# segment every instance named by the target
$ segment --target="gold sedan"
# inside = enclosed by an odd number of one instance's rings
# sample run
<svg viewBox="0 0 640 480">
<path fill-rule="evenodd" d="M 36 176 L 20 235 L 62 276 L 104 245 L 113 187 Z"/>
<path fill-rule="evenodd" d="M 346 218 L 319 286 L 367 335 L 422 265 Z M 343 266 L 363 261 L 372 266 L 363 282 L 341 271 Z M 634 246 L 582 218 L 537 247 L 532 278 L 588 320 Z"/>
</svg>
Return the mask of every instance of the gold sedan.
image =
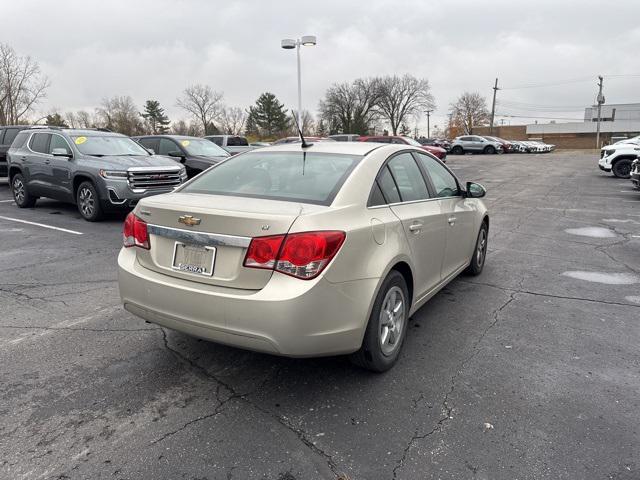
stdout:
<svg viewBox="0 0 640 480">
<path fill-rule="evenodd" d="M 462 185 L 446 166 L 423 150 L 411 146 L 368 143 L 324 142 L 311 145 L 292 144 L 273 146 L 235 156 L 207 170 L 173 192 L 142 199 L 124 223 L 124 245 L 118 258 L 120 292 L 125 310 L 164 327 L 228 345 L 280 355 L 301 357 L 351 354 L 355 363 L 377 372 L 389 369 L 399 357 L 410 316 L 462 271 L 479 275 L 485 262 L 489 223 L 488 211 L 481 199 L 486 191 L 477 183 Z"/>
</svg>

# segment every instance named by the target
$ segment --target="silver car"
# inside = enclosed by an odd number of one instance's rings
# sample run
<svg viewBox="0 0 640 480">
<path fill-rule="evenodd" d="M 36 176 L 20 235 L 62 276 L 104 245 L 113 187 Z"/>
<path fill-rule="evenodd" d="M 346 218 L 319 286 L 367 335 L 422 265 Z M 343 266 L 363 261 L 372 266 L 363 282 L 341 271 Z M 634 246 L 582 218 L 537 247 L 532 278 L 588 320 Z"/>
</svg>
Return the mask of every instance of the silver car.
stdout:
<svg viewBox="0 0 640 480">
<path fill-rule="evenodd" d="M 503 148 L 500 142 L 475 135 L 458 136 L 453 140 L 451 148 L 451 153 L 454 154 L 477 153 L 494 154 L 502 152 Z"/>
<path fill-rule="evenodd" d="M 273 354 L 299 357 L 350 354 L 357 364 L 375 371 L 385 371 L 396 362 L 407 331 L 408 320 L 423 304 L 460 273 L 480 274 L 485 262 L 489 224 L 488 211 L 481 199 L 486 191 L 477 183 L 462 184 L 446 166 L 424 150 L 406 145 L 384 145 L 361 142 L 326 142 L 304 147 L 299 144 L 283 144 L 241 154 L 215 166 L 170 193 L 141 200 L 124 224 L 124 245 L 118 257 L 120 294 L 125 308 L 133 314 L 164 327 L 225 344 Z"/>
</svg>

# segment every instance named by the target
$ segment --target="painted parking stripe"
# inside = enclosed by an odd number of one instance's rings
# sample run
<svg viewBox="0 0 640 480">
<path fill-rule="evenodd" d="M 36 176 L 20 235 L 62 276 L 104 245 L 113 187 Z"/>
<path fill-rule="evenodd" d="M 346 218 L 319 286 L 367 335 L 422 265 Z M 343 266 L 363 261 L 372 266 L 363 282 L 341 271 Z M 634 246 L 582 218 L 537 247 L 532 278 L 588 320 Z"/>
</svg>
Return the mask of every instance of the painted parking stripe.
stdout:
<svg viewBox="0 0 640 480">
<path fill-rule="evenodd" d="M 7 200 L 0 200 L 0 203 L 5 203 L 14 202 L 14 200 L 13 199 L 9 199 Z"/>
<path fill-rule="evenodd" d="M 76 231 L 48 225 L 35 222 L 32 222 L 20 219 L 12 218 L 10 217 L 0 216 L 0 219 L 21 223 L 37 226 L 44 228 L 60 231 L 72 234 L 81 235 L 84 233 Z"/>
</svg>

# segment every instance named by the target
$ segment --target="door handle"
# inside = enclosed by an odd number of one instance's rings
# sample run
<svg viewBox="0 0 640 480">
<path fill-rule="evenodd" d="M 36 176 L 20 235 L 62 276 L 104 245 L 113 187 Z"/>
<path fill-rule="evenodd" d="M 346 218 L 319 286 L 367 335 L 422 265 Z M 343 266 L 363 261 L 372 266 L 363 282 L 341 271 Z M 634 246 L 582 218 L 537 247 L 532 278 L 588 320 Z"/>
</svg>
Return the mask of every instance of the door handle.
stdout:
<svg viewBox="0 0 640 480">
<path fill-rule="evenodd" d="M 50 162 L 50 159 L 45 159 L 45 163 L 44 161 L 45 164 L 50 164 L 51 160 Z"/>
<path fill-rule="evenodd" d="M 412 232 L 416 233 L 416 234 L 420 232 L 423 226 L 423 223 L 417 222 L 415 222 L 409 226 L 409 230 Z"/>
<path fill-rule="evenodd" d="M 456 218 L 456 217 L 451 216 L 453 217 L 449 217 L 448 220 L 449 225 L 453 226 L 455 224 Z"/>
</svg>

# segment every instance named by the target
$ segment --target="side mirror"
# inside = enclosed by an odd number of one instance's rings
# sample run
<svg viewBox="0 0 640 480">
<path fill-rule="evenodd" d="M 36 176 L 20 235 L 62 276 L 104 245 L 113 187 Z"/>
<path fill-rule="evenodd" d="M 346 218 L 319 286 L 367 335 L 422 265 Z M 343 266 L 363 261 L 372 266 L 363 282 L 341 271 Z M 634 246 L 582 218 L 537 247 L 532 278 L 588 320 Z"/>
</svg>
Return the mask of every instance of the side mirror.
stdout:
<svg viewBox="0 0 640 480">
<path fill-rule="evenodd" d="M 469 198 L 481 198 L 486 195 L 486 191 L 485 187 L 480 184 L 472 182 L 467 182 L 466 187 L 466 196 Z"/>
<path fill-rule="evenodd" d="M 184 157 L 183 153 L 179 151 L 169 151 L 167 155 L 171 157 L 182 158 Z"/>
<path fill-rule="evenodd" d="M 58 157 L 64 157 L 71 158 L 73 157 L 72 153 L 68 152 L 65 148 L 54 148 L 51 152 L 52 155 Z"/>
</svg>

